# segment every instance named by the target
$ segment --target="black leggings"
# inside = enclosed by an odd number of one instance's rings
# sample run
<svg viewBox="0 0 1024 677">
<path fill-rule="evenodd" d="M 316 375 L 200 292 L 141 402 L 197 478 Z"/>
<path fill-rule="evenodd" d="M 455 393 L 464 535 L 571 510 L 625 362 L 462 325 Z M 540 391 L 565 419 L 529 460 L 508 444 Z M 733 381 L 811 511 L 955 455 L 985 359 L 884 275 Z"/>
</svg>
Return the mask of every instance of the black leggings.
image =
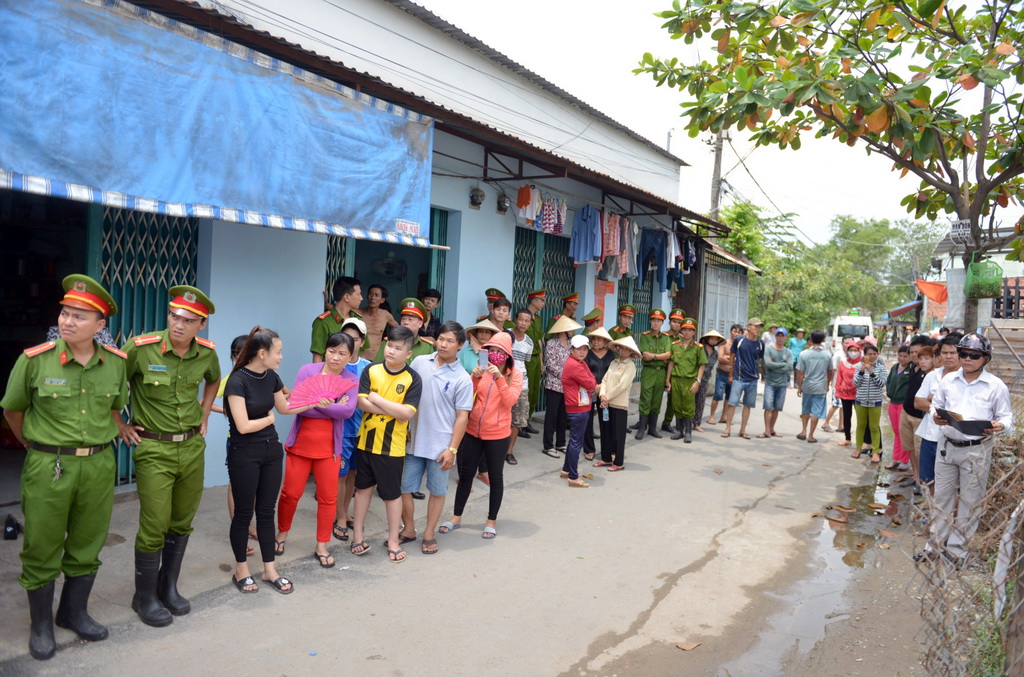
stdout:
<svg viewBox="0 0 1024 677">
<path fill-rule="evenodd" d="M 855 403 L 855 399 L 841 399 L 843 415 L 843 431 L 847 442 L 851 441 L 851 431 L 853 428 L 853 408 Z M 870 445 L 872 441 L 870 426 L 865 431 L 864 442 L 865 446 Z"/>
<path fill-rule="evenodd" d="M 545 389 L 546 404 L 543 433 L 543 449 L 551 449 L 557 447 L 562 448 L 566 447 L 566 436 L 567 420 L 563 393 L 549 389 Z"/>
<path fill-rule="evenodd" d="M 624 452 L 627 428 L 627 410 L 608 407 L 609 421 L 604 421 L 600 412 L 596 414 L 600 423 L 601 441 L 601 459 L 606 462 L 610 462 L 617 466 L 624 466 Z"/>
<path fill-rule="evenodd" d="M 273 562 L 275 558 L 274 547 L 275 535 L 275 507 L 281 489 L 283 470 L 282 462 L 284 453 L 280 442 L 276 440 L 271 441 L 241 442 L 231 441 L 228 456 L 228 469 L 235 509 L 229 532 L 231 546 L 237 563 L 245 562 L 248 537 L 248 528 L 255 510 L 258 537 L 263 562 Z"/>
<path fill-rule="evenodd" d="M 500 509 L 503 496 L 503 474 L 505 455 L 508 449 L 509 437 L 495 440 L 483 440 L 466 433 L 462 441 L 459 456 L 464 456 L 465 467 L 470 469 L 476 467 L 481 456 L 487 457 L 490 470 L 489 477 L 490 483 L 488 520 L 496 520 Z M 470 494 L 474 478 L 473 472 L 463 472 L 459 477 L 454 506 L 454 515 L 461 517 Z"/>
</svg>

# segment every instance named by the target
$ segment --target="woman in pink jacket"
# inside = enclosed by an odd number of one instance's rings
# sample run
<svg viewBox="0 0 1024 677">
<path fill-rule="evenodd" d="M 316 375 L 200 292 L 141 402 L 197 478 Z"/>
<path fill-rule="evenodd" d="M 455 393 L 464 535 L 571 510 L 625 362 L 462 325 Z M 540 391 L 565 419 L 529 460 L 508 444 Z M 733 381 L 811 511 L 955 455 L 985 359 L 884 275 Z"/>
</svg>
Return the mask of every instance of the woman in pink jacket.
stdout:
<svg viewBox="0 0 1024 677">
<path fill-rule="evenodd" d="M 512 408 L 518 399 L 523 387 L 522 373 L 513 365 L 511 336 L 506 332 L 500 332 L 482 347 L 489 350 L 489 365 L 486 369 L 476 366 L 472 372 L 475 397 L 465 435 L 460 448 L 461 460 L 466 468 L 476 468 L 481 455 L 486 455 L 490 476 L 489 513 L 482 535 L 484 539 L 496 538 L 495 524 L 503 496 L 503 474 L 504 460 L 511 432 Z M 460 475 L 454 505 L 454 515 L 450 521 L 442 525 L 444 534 L 460 528 L 463 511 L 470 494 L 474 477 L 473 472 L 464 472 Z"/>
</svg>

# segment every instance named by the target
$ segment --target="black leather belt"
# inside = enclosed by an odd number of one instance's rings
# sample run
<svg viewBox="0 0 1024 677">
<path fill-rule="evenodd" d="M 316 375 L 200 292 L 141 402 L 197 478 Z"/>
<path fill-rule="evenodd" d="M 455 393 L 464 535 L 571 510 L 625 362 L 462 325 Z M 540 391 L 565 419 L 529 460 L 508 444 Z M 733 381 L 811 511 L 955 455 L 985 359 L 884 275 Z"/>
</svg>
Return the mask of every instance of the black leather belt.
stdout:
<svg viewBox="0 0 1024 677">
<path fill-rule="evenodd" d="M 643 368 L 657 370 L 664 370 L 667 368 L 665 364 L 659 365 L 653 365 L 643 364 Z"/>
<path fill-rule="evenodd" d="M 191 438 L 200 432 L 201 426 L 196 426 L 194 429 L 180 433 L 162 433 L 146 431 L 137 432 L 141 438 L 160 441 L 177 442 L 182 442 Z"/>
<path fill-rule="evenodd" d="M 947 442 L 952 445 L 956 447 L 961 448 L 969 447 L 979 445 L 989 440 L 988 436 L 977 440 L 970 440 L 960 441 L 947 438 Z"/>
<path fill-rule="evenodd" d="M 77 448 L 42 445 L 31 442 L 29 448 L 41 452 L 59 455 L 78 456 L 90 456 L 99 452 L 107 448 L 110 444 L 105 444 L 88 447 L 79 447 Z"/>
</svg>

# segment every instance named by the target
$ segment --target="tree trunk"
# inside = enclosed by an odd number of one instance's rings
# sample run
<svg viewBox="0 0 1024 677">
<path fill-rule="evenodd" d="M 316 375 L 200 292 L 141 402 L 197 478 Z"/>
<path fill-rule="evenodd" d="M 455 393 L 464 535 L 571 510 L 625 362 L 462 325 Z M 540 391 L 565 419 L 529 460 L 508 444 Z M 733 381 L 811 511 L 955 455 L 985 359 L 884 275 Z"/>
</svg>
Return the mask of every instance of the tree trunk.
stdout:
<svg viewBox="0 0 1024 677">
<path fill-rule="evenodd" d="M 974 299 L 969 299 L 965 298 L 964 305 L 964 323 L 963 328 L 965 333 L 975 332 L 979 327 L 978 322 L 978 301 Z"/>
</svg>

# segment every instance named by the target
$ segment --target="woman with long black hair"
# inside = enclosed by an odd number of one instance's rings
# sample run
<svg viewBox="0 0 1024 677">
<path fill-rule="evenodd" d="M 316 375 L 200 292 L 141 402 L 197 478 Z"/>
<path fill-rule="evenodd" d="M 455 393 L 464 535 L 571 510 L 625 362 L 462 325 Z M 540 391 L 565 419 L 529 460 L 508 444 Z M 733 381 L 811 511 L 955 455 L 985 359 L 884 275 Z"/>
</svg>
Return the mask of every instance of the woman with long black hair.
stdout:
<svg viewBox="0 0 1024 677">
<path fill-rule="evenodd" d="M 283 357 L 282 343 L 277 333 L 257 325 L 250 332 L 241 350 L 225 387 L 230 434 L 228 468 L 235 504 L 229 535 L 236 562 L 233 584 L 243 593 L 255 593 L 259 588 L 250 573 L 246 558 L 248 525 L 255 510 L 260 547 L 264 565 L 262 578 L 282 594 L 290 594 L 294 589 L 290 580 L 278 574 L 275 564 L 275 507 L 282 480 L 283 449 L 274 426 L 274 410 L 285 415 L 306 411 L 316 406 L 329 406 L 333 402 L 323 399 L 317 404 L 290 409 L 283 393 L 284 385 L 275 370 L 279 368 Z"/>
</svg>

